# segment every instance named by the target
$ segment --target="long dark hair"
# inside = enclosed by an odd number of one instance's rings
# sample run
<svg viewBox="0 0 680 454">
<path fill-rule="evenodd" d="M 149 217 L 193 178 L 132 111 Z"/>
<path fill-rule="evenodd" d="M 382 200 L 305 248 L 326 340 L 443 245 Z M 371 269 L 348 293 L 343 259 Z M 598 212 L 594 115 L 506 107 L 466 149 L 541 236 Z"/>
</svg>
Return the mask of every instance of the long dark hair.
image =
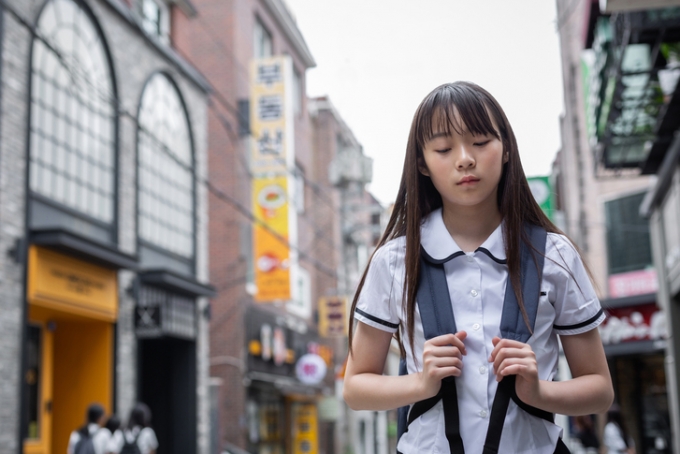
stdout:
<svg viewBox="0 0 680 454">
<path fill-rule="evenodd" d="M 423 146 L 435 133 L 457 131 L 464 125 L 470 133 L 494 136 L 502 141 L 503 149 L 508 158 L 503 168 L 497 191 L 498 208 L 503 219 L 503 232 L 509 277 L 525 321 L 529 325 L 521 293 L 520 264 L 520 241 L 530 242 L 523 226 L 529 224 L 540 226 L 549 232 L 562 233 L 545 215 L 532 195 L 522 167 L 515 135 L 503 110 L 493 96 L 478 85 L 468 82 L 456 82 L 439 86 L 427 95 L 416 110 L 409 134 L 400 186 L 391 216 L 376 250 L 389 241 L 402 236 L 406 236 L 405 275 L 402 304 L 407 318 L 407 331 L 412 352 L 414 343 L 414 317 L 419 274 L 419 263 L 421 244 L 421 225 L 428 214 L 442 206 L 442 200 L 431 179 L 419 172 L 419 163 L 424 161 Z M 370 259 L 354 297 L 350 314 L 349 339 L 349 349 L 351 355 L 354 318 L 354 311 L 366 278 Z"/>
<path fill-rule="evenodd" d="M 151 411 L 147 405 L 139 401 L 132 410 L 130 414 L 127 427 L 131 430 L 135 427 L 145 428 L 150 426 L 152 417 Z"/>
</svg>

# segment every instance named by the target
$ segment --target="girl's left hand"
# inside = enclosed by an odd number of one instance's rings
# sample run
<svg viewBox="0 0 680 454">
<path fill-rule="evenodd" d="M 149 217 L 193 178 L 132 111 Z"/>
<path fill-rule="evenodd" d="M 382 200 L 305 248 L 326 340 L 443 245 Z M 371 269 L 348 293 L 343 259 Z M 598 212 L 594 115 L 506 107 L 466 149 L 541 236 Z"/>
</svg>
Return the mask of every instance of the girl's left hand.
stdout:
<svg viewBox="0 0 680 454">
<path fill-rule="evenodd" d="M 527 404 L 532 405 L 539 400 L 539 383 L 537 362 L 535 354 L 532 349 L 528 344 L 508 339 L 502 339 L 495 336 L 492 340 L 494 347 L 489 360 L 493 365 L 497 381 L 501 381 L 505 376 L 512 375 L 516 375 L 516 392 L 518 397 Z"/>
</svg>

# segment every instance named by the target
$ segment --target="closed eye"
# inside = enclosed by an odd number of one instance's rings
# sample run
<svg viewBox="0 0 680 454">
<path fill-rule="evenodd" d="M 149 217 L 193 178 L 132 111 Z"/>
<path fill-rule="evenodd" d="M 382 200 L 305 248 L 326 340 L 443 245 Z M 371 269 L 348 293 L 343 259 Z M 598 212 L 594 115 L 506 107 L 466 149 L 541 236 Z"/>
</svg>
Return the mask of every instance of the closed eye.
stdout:
<svg viewBox="0 0 680 454">
<path fill-rule="evenodd" d="M 484 140 L 486 141 L 476 142 L 473 145 L 481 147 L 486 145 L 492 140 Z"/>
<path fill-rule="evenodd" d="M 438 153 L 445 153 L 451 150 L 451 148 L 447 148 L 445 149 L 435 149 L 434 151 Z"/>
</svg>

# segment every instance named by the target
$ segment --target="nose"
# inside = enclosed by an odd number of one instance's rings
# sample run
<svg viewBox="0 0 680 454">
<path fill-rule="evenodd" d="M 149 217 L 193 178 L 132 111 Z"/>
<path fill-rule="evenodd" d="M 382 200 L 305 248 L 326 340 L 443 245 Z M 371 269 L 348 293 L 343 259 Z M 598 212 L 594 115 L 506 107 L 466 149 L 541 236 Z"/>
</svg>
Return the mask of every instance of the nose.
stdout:
<svg viewBox="0 0 680 454">
<path fill-rule="evenodd" d="M 457 168 L 462 170 L 474 167 L 475 163 L 474 157 L 470 151 L 467 146 L 461 146 L 456 165 Z"/>
</svg>

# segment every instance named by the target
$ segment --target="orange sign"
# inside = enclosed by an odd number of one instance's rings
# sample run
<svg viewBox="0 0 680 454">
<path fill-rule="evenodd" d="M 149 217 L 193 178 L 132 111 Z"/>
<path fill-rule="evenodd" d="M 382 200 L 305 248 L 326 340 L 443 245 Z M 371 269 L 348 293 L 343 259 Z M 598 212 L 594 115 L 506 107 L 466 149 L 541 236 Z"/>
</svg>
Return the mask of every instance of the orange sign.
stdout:
<svg viewBox="0 0 680 454">
<path fill-rule="evenodd" d="M 117 317 L 117 275 L 116 271 L 98 266 L 42 247 L 31 246 L 29 252 L 28 299 L 31 304 L 46 308 L 107 321 L 115 321 Z"/>
<path fill-rule="evenodd" d="M 252 134 L 250 167 L 253 175 L 252 184 L 252 210 L 258 221 L 253 226 L 254 279 L 257 290 L 253 298 L 258 302 L 289 301 L 293 298 L 291 282 L 295 275 L 289 245 L 290 238 L 297 239 L 296 214 L 289 211 L 289 195 L 293 187 L 292 178 L 289 171 L 294 165 L 294 130 L 292 94 L 292 59 L 288 56 L 278 56 L 270 58 L 253 60 L 251 64 L 250 105 L 250 126 Z"/>
<path fill-rule="evenodd" d="M 259 221 L 254 227 L 253 245 L 254 249 L 255 283 L 258 289 L 254 299 L 259 302 L 269 302 L 277 300 L 287 300 L 291 299 L 290 278 L 290 251 L 287 243 L 288 239 L 289 205 L 287 192 L 287 176 L 281 176 L 270 178 L 257 178 L 253 180 L 253 210 L 256 217 Z"/>
</svg>

